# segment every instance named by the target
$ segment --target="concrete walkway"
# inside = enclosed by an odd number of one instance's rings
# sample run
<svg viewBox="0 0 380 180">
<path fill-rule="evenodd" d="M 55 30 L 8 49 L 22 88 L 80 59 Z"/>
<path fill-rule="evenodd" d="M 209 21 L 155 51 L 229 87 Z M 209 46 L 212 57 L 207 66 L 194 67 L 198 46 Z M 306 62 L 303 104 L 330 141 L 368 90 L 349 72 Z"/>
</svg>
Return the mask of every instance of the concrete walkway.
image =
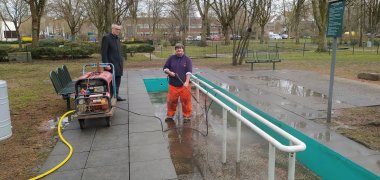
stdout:
<svg viewBox="0 0 380 180">
<path fill-rule="evenodd" d="M 74 153 L 69 162 L 45 179 L 178 179 L 169 152 L 169 145 L 161 130 L 161 124 L 159 120 L 151 117 L 139 116 L 117 108 L 112 121 L 112 126 L 107 128 L 104 120 L 86 120 L 86 130 L 80 130 L 78 122 L 73 120 L 65 130 L 63 136 L 74 146 Z M 199 73 L 214 83 L 228 90 L 282 121 L 283 121 L 374 173 L 380 176 L 380 153 L 369 149 L 337 133 L 323 125 L 317 124 L 313 120 L 326 117 L 328 86 L 328 76 L 323 76 L 313 73 L 301 71 L 254 71 L 232 72 L 215 71 L 210 69 L 195 69 L 193 73 Z M 160 78 L 164 77 L 160 69 L 145 69 L 141 70 L 127 70 L 122 79 L 121 96 L 128 97 L 128 102 L 117 102 L 118 107 L 146 115 L 154 116 L 155 110 L 150 100 L 143 81 L 144 78 Z M 333 108 L 339 108 L 374 105 L 380 105 L 380 87 L 358 82 L 336 78 L 334 92 L 334 101 Z M 58 142 L 41 171 L 41 173 L 51 168 L 60 162 L 66 157 L 68 150 L 63 143 Z"/>
<path fill-rule="evenodd" d="M 111 121 L 112 123 L 111 127 L 107 128 L 104 119 L 86 120 L 86 129 L 80 130 L 78 121 L 71 122 L 67 128 L 65 128 L 63 135 L 68 142 L 74 147 L 74 153 L 70 160 L 62 167 L 55 172 L 44 179 L 94 180 L 115 179 L 176 179 L 177 177 L 174 167 L 170 158 L 168 144 L 161 131 L 161 124 L 159 120 L 152 117 L 147 117 L 135 115 L 121 109 L 117 109 Z M 152 116 L 154 116 L 154 111 L 140 73 L 126 72 L 122 79 L 120 94 L 123 97 L 128 97 L 128 102 L 118 102 L 117 106 L 124 109 L 129 109 L 134 112 Z M 67 156 L 69 150 L 60 140 L 55 147 L 40 172 L 45 172 L 59 163 Z"/>
</svg>

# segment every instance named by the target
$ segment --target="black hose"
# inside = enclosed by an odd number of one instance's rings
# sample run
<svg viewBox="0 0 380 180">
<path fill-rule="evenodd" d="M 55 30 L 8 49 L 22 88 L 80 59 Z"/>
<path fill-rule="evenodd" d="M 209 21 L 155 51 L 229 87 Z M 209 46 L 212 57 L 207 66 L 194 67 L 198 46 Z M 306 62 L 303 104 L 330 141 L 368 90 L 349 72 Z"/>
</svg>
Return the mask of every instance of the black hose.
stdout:
<svg viewBox="0 0 380 180">
<path fill-rule="evenodd" d="M 162 121 L 161 118 L 160 118 L 156 116 L 146 115 L 134 112 L 127 109 L 122 108 L 117 106 L 113 106 L 120 109 L 131 113 L 136 115 L 148 117 L 152 117 L 158 119 L 160 122 L 162 132 L 164 132 L 163 127 Z"/>
<path fill-rule="evenodd" d="M 167 132 L 167 131 L 176 129 L 181 128 L 185 128 L 192 129 L 194 131 L 199 132 L 202 136 L 206 137 L 208 134 L 208 125 L 206 122 L 207 128 L 207 134 L 205 134 L 198 130 L 190 127 L 179 126 L 174 128 L 170 128 L 165 130 L 163 128 L 162 119 L 156 116 L 146 115 L 134 112 L 127 109 L 116 106 L 113 106 L 120 109 L 131 113 L 136 115 L 148 117 L 152 117 L 158 119 L 160 121 L 161 129 L 162 132 Z M 206 121 L 207 123 L 207 120 Z"/>
</svg>

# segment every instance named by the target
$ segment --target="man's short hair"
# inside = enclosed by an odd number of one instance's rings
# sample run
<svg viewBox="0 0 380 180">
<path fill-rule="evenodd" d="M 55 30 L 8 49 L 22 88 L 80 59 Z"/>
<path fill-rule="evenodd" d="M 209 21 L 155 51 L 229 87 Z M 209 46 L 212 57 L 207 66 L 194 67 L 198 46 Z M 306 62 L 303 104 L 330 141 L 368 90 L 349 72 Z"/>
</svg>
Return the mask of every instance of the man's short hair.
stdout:
<svg viewBox="0 0 380 180">
<path fill-rule="evenodd" d="M 180 48 L 184 49 L 184 45 L 181 43 L 176 43 L 175 45 L 175 49 Z"/>
<path fill-rule="evenodd" d="M 117 29 L 121 29 L 122 27 L 122 26 L 114 23 L 114 24 L 111 25 L 112 30 L 113 29 L 116 28 Z"/>
</svg>

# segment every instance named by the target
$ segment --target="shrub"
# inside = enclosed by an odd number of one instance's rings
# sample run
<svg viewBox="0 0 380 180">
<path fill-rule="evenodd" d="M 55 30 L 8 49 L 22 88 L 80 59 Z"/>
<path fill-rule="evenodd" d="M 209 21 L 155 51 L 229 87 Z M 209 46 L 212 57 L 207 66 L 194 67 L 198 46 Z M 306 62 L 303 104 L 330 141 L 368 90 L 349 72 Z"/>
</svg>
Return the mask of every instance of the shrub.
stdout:
<svg viewBox="0 0 380 180">
<path fill-rule="evenodd" d="M 136 51 L 137 52 L 148 52 L 150 53 L 154 51 L 155 49 L 152 45 L 146 44 L 142 44 L 144 45 L 137 46 Z"/>
<path fill-rule="evenodd" d="M 139 45 L 128 45 L 124 46 L 123 51 L 125 55 L 125 53 L 136 52 L 149 52 L 149 53 L 154 51 L 155 49 L 154 47 L 148 44 L 141 44 Z"/>
<path fill-rule="evenodd" d="M 162 43 L 163 47 L 167 47 L 170 46 L 170 42 L 166 40 L 163 40 Z"/>
<path fill-rule="evenodd" d="M 17 39 L 16 41 L 0 41 L 0 44 L 18 44 L 18 43 Z"/>
<path fill-rule="evenodd" d="M 169 41 L 171 46 L 173 46 L 178 42 L 180 41 L 180 37 L 176 36 L 174 36 L 170 38 Z"/>
<path fill-rule="evenodd" d="M 38 42 L 38 46 L 41 47 L 57 47 L 61 45 L 64 45 L 64 41 L 63 40 L 49 39 L 43 39 L 45 40 L 41 40 Z"/>
<path fill-rule="evenodd" d="M 356 45 L 360 42 L 356 39 L 352 39 L 350 43 L 352 45 Z"/>
<path fill-rule="evenodd" d="M 32 57 L 36 59 L 47 58 L 51 59 L 62 58 L 69 58 L 67 57 L 78 58 L 87 57 L 94 53 L 94 49 L 90 46 L 84 46 L 79 46 L 77 47 L 73 46 L 53 47 L 40 47 L 32 49 L 31 54 L 32 52 Z"/>
<path fill-rule="evenodd" d="M 31 43 L 32 41 L 32 37 L 23 37 L 21 38 L 22 42 L 23 43 Z"/>
<path fill-rule="evenodd" d="M 374 46 L 379 46 L 380 44 L 380 40 L 376 40 L 376 38 L 373 43 Z"/>
<path fill-rule="evenodd" d="M 8 52 L 9 53 L 15 52 L 22 51 L 22 49 L 11 47 L 13 46 L 6 45 L 2 45 L 4 46 L 0 46 L 0 62 L 3 61 L 5 61 L 6 58 L 4 58 L 8 56 Z"/>
</svg>

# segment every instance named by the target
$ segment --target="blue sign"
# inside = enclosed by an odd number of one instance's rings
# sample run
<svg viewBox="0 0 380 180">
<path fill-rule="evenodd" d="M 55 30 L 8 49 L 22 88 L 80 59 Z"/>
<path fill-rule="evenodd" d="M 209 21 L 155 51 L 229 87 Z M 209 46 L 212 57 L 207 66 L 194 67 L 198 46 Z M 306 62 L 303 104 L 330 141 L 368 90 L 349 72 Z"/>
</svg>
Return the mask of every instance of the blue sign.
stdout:
<svg viewBox="0 0 380 180">
<path fill-rule="evenodd" d="M 338 0 L 334 1 L 330 1 L 328 7 L 328 21 L 327 32 L 326 36 L 329 37 L 341 37 L 342 35 L 342 29 L 345 6 L 345 0 Z"/>
</svg>

